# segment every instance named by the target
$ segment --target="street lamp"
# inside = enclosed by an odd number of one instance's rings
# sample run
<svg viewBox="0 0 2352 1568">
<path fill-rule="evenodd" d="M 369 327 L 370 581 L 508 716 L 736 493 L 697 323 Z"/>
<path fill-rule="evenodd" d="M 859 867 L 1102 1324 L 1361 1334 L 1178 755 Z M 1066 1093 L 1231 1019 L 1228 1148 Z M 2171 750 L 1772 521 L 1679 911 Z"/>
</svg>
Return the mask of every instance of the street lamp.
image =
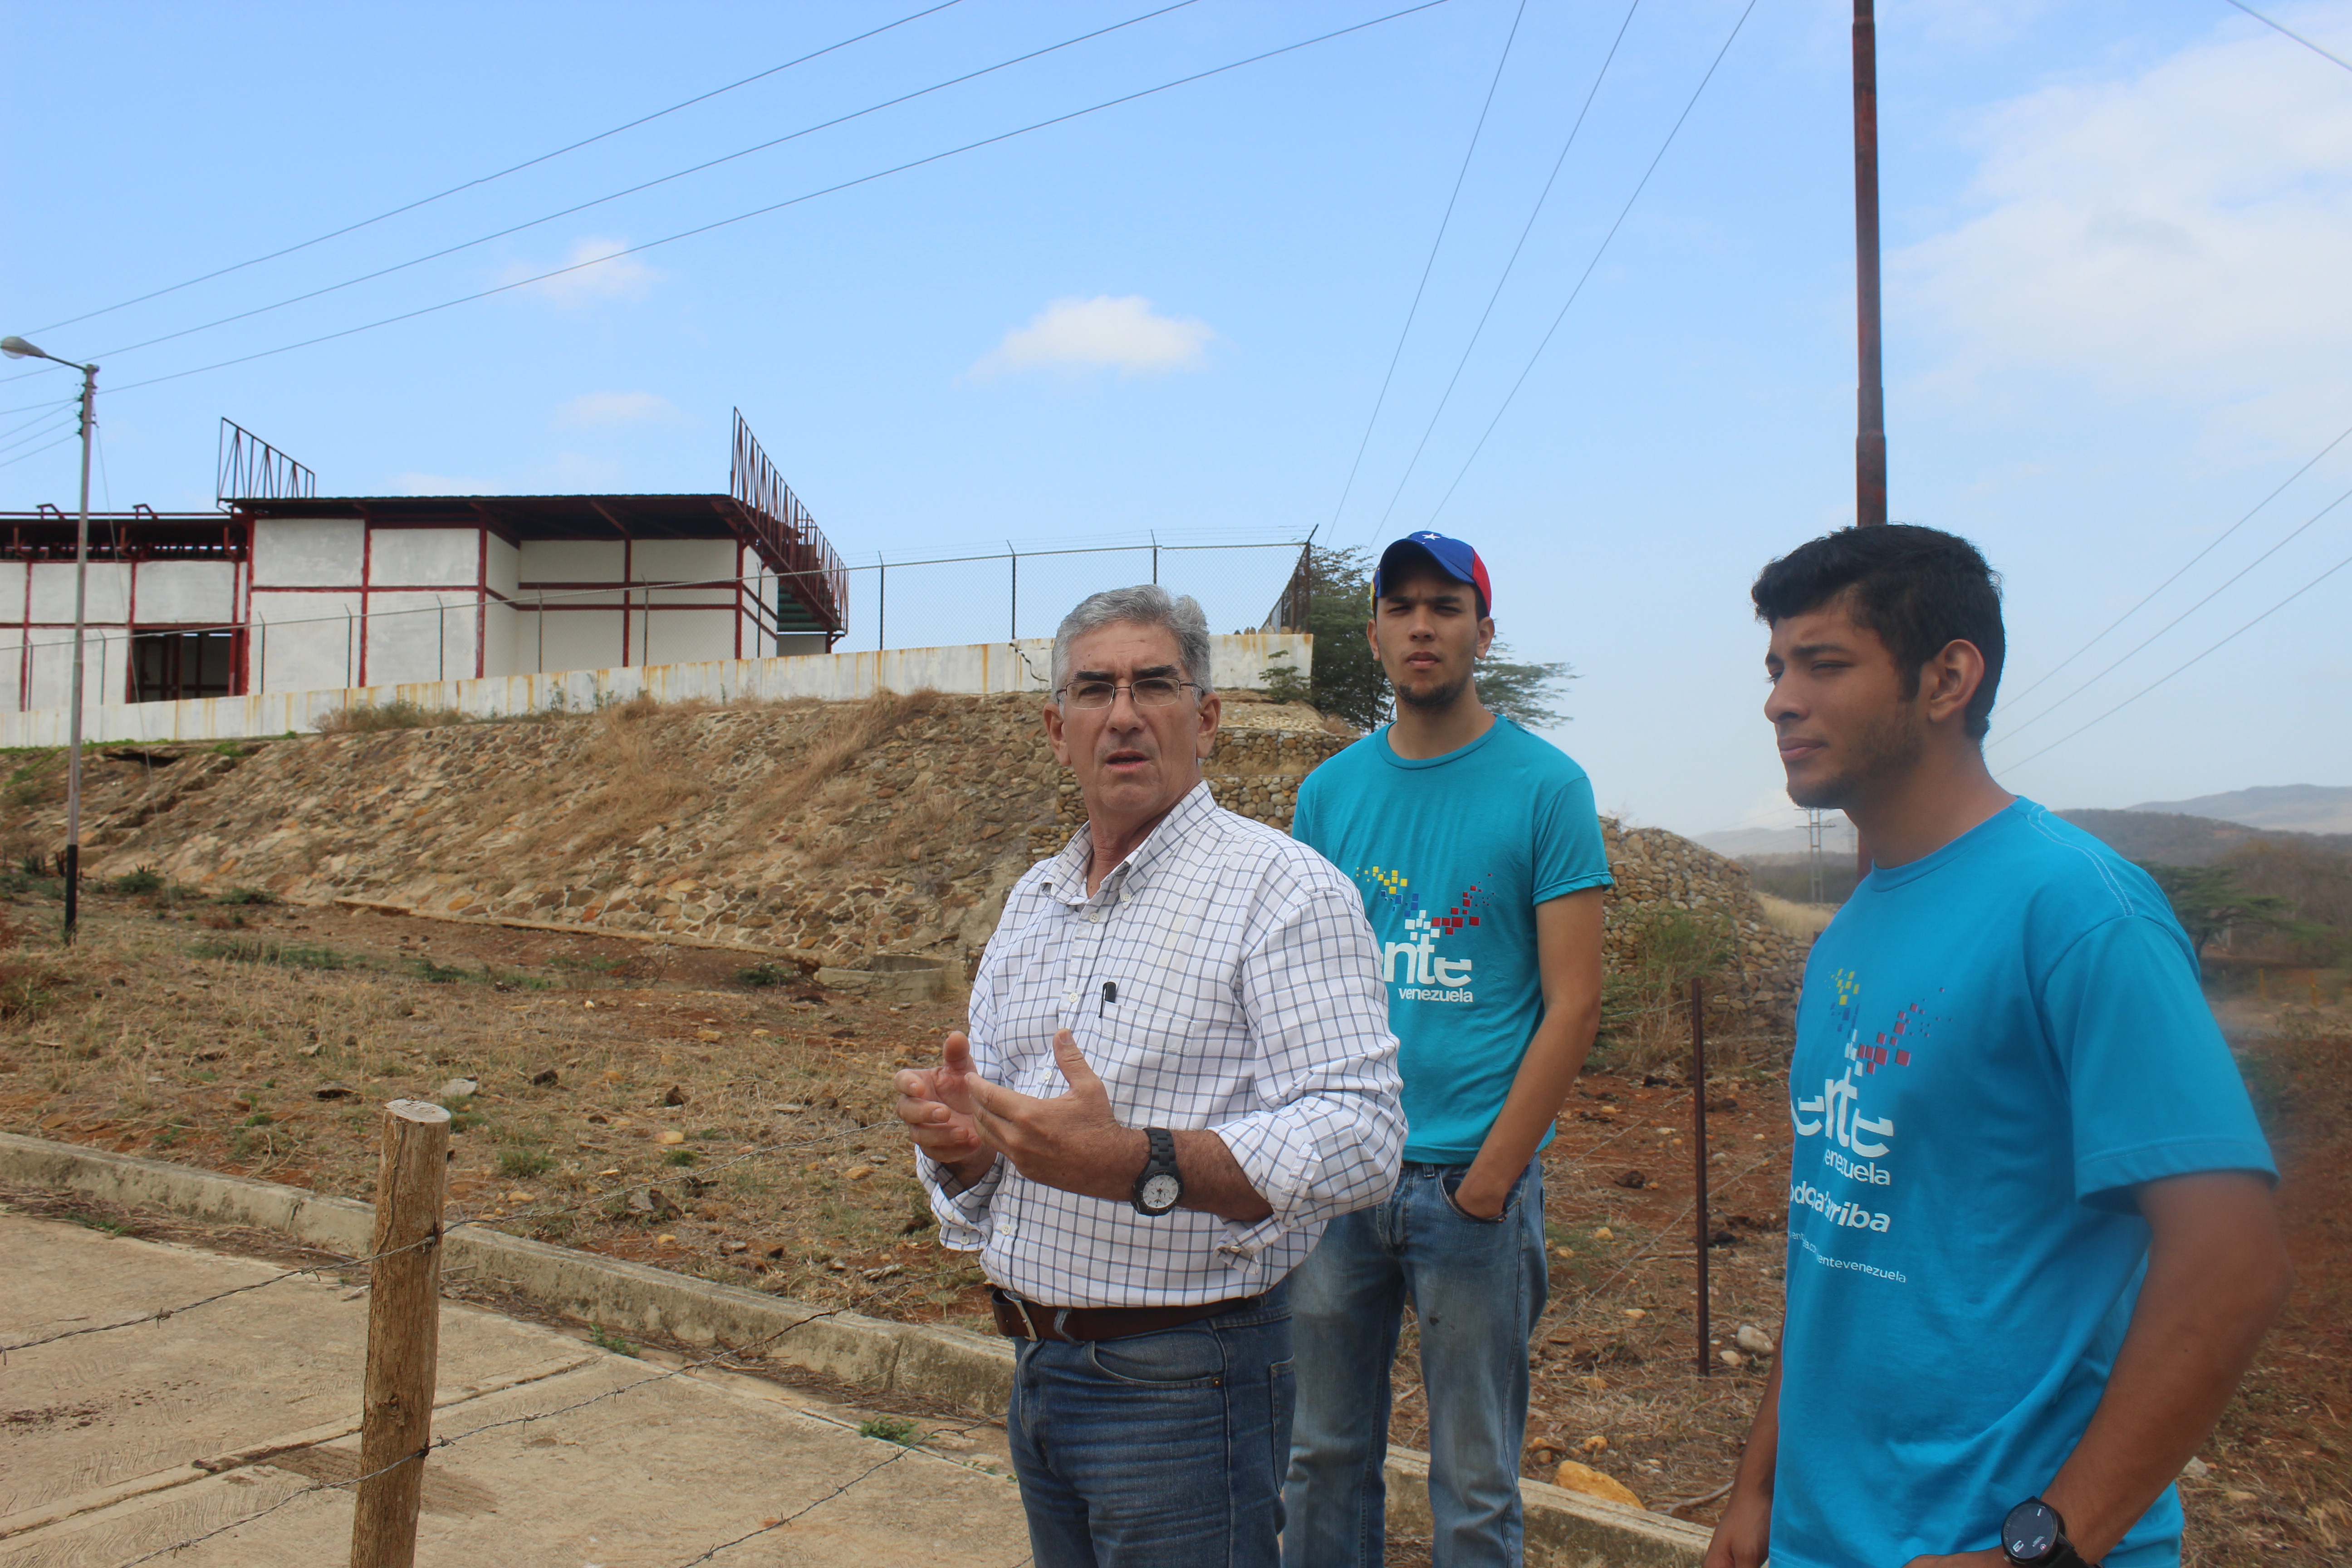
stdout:
<svg viewBox="0 0 2352 1568">
<path fill-rule="evenodd" d="M 40 358 L 80 371 L 81 456 L 80 491 L 77 538 L 75 614 L 70 702 L 63 941 L 69 945 L 77 934 L 79 858 L 79 822 L 84 679 L 84 655 L 91 448 L 94 434 L 94 396 L 97 364 L 79 364 L 48 353 L 17 336 L 0 337 L 0 353 L 12 359 Z"/>
</svg>

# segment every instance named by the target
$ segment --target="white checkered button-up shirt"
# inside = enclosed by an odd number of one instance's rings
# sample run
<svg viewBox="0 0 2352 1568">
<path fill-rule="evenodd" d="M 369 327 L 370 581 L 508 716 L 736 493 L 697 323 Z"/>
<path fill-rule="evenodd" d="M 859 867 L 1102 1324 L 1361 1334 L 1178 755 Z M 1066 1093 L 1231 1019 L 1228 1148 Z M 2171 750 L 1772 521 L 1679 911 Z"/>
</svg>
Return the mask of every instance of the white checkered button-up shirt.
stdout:
<svg viewBox="0 0 2352 1568">
<path fill-rule="evenodd" d="M 989 1279 L 1029 1300 L 1060 1307 L 1194 1304 L 1256 1294 L 1280 1281 L 1307 1256 L 1331 1217 L 1381 1202 L 1394 1186 L 1405 1131 L 1386 995 L 1360 892 L 1330 862 L 1277 830 L 1218 808 L 1205 783 L 1193 788 L 1089 898 L 1090 827 L 1015 884 L 977 973 L 969 1013 L 971 1051 L 981 1076 L 1036 1098 L 1068 1092 L 1052 1049 L 1055 1032 L 1068 1026 L 1124 1127 L 1215 1131 L 1273 1214 L 1248 1225 L 1189 1208 L 1147 1218 L 1126 1202 L 1077 1195 L 1027 1180 L 1001 1157 L 974 1186 L 948 1194 L 939 1164 L 917 1153 L 946 1247 L 980 1252 Z"/>
</svg>

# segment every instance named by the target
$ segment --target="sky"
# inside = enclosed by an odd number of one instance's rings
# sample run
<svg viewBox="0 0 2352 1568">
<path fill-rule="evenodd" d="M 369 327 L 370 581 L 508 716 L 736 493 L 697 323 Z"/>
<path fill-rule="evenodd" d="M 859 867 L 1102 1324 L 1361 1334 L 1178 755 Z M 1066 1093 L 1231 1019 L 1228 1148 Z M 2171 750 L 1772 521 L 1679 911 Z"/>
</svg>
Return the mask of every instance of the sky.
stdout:
<svg viewBox="0 0 2352 1568">
<path fill-rule="evenodd" d="M 1499 631 L 1517 657 L 1572 666 L 1557 741 L 1587 767 L 1604 809 L 1685 832 L 1787 823 L 1747 586 L 1766 561 L 1853 519 L 1853 352 L 1849 9 L 1818 0 L 1167 0 L 754 5 L 36 5 L 0 4 L 14 72 L 0 110 L 0 330 L 101 366 L 100 507 L 209 508 L 224 415 L 310 464 L 330 494 L 721 490 L 737 407 L 845 559 L 897 565 L 856 578 L 846 648 L 1039 636 L 1083 593 L 1150 575 L 1150 553 L 1038 555 L 1101 545 L 1376 544 L 1428 525 L 1472 541 L 1492 569 Z M 1910 0 L 1884 6 L 1879 26 L 1890 513 L 1974 539 L 2004 577 L 2010 657 L 1989 755 L 2008 787 L 2058 807 L 2112 806 L 2273 784 L 2352 784 L 2352 565 L 2351 502 L 2352 353 L 2352 72 L 2218 0 Z M 0 511 L 75 501 L 68 372 L 0 365 Z M 1258 623 L 1287 572 L 1282 549 L 1168 549 L 1159 570 L 1227 629 Z M 2263 14 L 2352 60 L 2352 4 L 2276 1 Z"/>
</svg>

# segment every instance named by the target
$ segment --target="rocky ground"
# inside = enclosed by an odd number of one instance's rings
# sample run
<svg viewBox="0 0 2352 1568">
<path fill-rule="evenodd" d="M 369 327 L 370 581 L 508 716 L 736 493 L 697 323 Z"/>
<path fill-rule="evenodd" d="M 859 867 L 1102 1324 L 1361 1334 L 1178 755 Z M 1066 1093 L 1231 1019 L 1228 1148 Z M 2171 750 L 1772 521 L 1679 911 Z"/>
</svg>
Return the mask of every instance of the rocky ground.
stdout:
<svg viewBox="0 0 2352 1568">
<path fill-rule="evenodd" d="M 929 1056 L 961 1010 L 949 1002 L 894 1005 L 818 986 L 796 969 L 724 951 L 324 907 L 217 903 L 171 889 L 91 897 L 80 945 L 56 948 L 54 884 L 18 876 L 0 913 L 13 944 L 0 957 L 0 1127 L 365 1197 L 373 1175 L 370 1107 L 395 1095 L 438 1099 L 458 1112 L 452 1206 L 542 1238 L 877 1315 L 981 1325 L 979 1276 L 938 1245 L 887 1111 L 889 1071 Z M 1730 1469 L 1768 1359 L 1738 1349 L 1742 1324 L 1770 1332 L 1779 1320 L 1788 1149 L 1783 1080 L 1768 1049 L 1736 1047 L 1709 1083 L 1711 1374 L 1698 1376 L 1691 1093 L 1672 1071 L 1644 1072 L 1675 1022 L 1666 1015 L 1622 1031 L 1580 1083 L 1546 1161 L 1553 1295 L 1538 1343 L 1527 1474 L 1550 1477 L 1564 1458 L 1702 1521 Z M 2302 1280 L 2294 1306 L 2187 1487 L 2195 1564 L 2342 1563 L 2352 1548 L 2343 1368 L 2352 1350 L 2352 1170 L 2346 1020 L 2280 1008 L 2228 1018 L 2289 1173 L 2283 1192 Z M 1410 1342 L 1397 1367 L 1399 1441 L 1417 1442 L 1423 1430 Z"/>
</svg>

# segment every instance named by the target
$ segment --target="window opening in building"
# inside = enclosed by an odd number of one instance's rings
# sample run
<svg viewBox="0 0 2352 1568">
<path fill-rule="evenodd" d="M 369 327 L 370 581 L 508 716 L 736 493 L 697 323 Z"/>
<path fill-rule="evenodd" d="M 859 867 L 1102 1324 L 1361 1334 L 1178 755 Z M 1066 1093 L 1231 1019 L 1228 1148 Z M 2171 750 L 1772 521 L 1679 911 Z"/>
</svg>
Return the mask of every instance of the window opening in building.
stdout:
<svg viewBox="0 0 2352 1568">
<path fill-rule="evenodd" d="M 235 632 L 231 630 L 196 631 L 135 631 L 132 637 L 130 701 L 165 701 L 231 696 Z"/>
</svg>

